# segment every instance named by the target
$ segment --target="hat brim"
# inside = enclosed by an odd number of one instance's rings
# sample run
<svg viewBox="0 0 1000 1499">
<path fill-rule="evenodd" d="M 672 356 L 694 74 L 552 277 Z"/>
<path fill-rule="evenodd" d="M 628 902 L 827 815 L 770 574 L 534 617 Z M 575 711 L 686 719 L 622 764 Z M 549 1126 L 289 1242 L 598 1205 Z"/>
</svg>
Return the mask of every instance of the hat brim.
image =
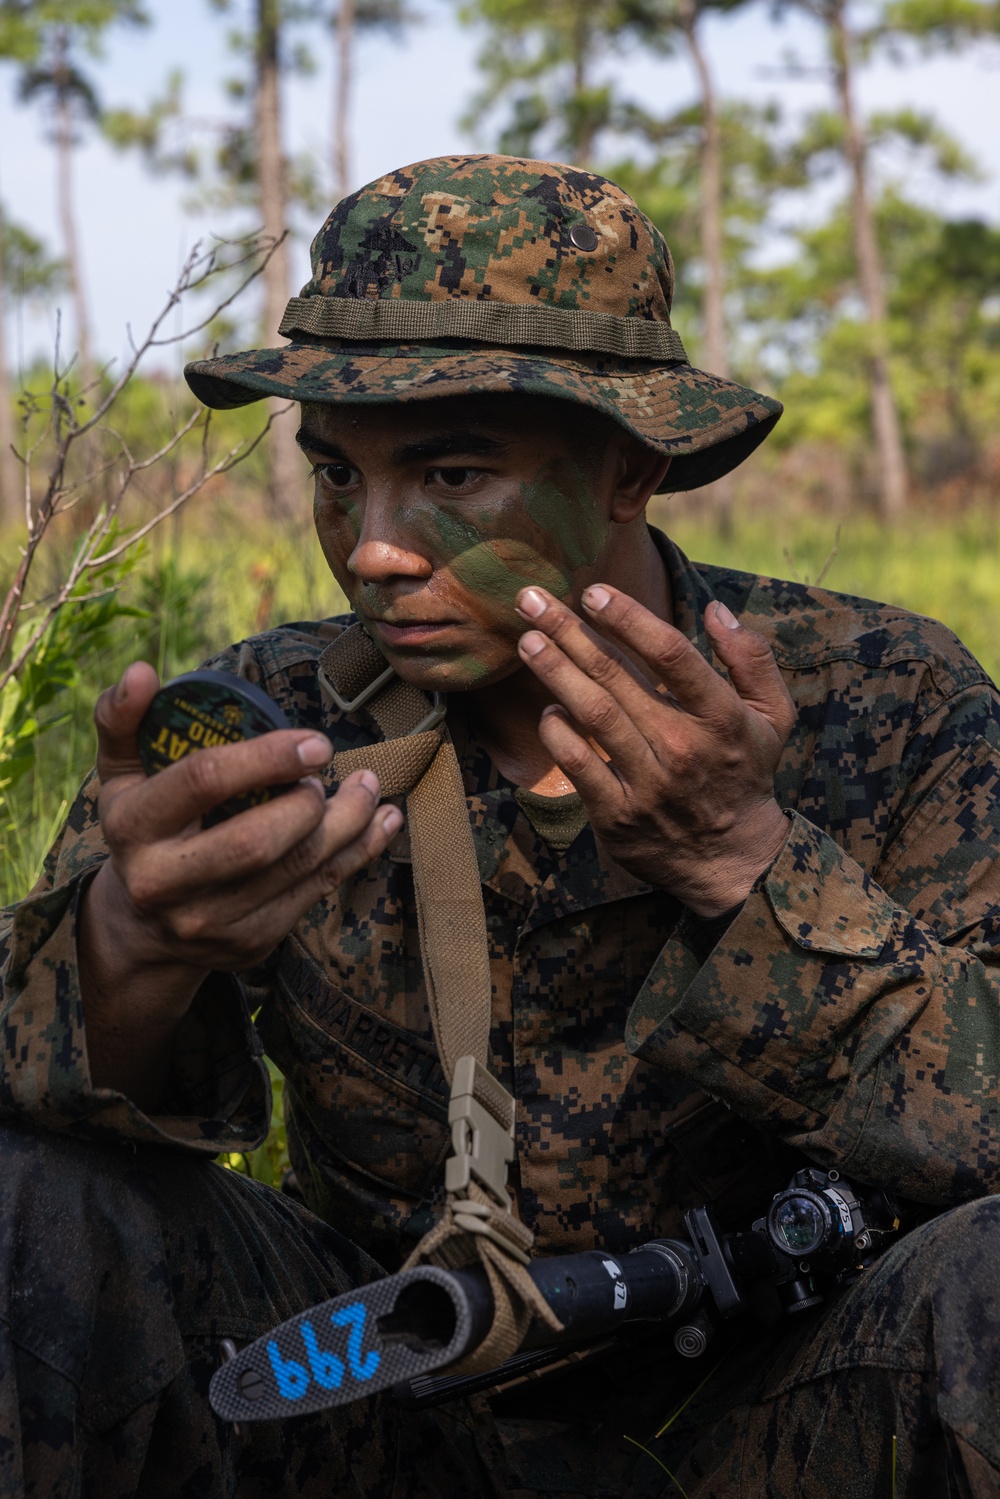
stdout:
<svg viewBox="0 0 1000 1499">
<path fill-rule="evenodd" d="M 711 483 L 739 465 L 769 434 L 784 409 L 778 401 L 684 363 L 661 364 L 594 353 L 561 354 L 541 347 L 515 348 L 453 342 L 386 345 L 329 340 L 291 343 L 279 348 L 254 350 L 190 363 L 184 375 L 197 398 L 214 409 L 233 409 L 269 396 L 320 404 L 383 404 L 483 393 L 526 393 L 569 400 L 595 409 L 623 426 L 642 442 L 673 459 L 661 491 L 686 491 Z"/>
</svg>

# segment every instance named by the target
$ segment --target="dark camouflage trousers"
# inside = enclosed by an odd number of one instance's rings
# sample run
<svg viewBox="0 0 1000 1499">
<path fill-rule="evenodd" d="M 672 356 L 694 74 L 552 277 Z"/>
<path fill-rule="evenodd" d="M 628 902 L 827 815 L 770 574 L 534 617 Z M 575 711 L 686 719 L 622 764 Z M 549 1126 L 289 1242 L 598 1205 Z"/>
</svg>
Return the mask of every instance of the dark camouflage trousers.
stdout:
<svg viewBox="0 0 1000 1499">
<path fill-rule="evenodd" d="M 1000 1198 L 969 1203 L 912 1232 L 852 1287 L 820 1311 L 766 1332 L 746 1323 L 721 1337 L 699 1363 L 679 1361 L 659 1335 L 488 1403 L 482 1396 L 430 1412 L 405 1412 L 388 1395 L 327 1415 L 256 1425 L 242 1439 L 213 1417 L 205 1395 L 223 1337 L 242 1345 L 293 1313 L 376 1273 L 376 1266 L 342 1237 L 284 1196 L 175 1151 L 89 1144 L 8 1125 L 2 1128 L 0 1263 L 4 1285 L 0 1334 L 0 1490 L 1 1499 L 168 1499 L 292 1499 L 512 1499 L 541 1494 L 607 1499 L 758 1499 L 900 1499 L 1000 1495 Z"/>
</svg>

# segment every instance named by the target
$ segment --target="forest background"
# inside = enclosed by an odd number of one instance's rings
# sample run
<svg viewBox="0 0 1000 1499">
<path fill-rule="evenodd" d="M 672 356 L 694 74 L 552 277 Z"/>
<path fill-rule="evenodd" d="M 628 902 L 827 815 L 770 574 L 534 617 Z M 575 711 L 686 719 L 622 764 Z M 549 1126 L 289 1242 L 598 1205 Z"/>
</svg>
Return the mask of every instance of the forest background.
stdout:
<svg viewBox="0 0 1000 1499">
<path fill-rule="evenodd" d="M 25 894 L 93 756 L 92 701 L 138 655 L 169 677 L 268 623 L 333 613 L 343 604 L 310 539 L 306 467 L 294 444 L 294 414 L 279 403 L 207 418 L 179 378 L 185 359 L 276 338 L 284 303 L 306 278 L 308 240 L 333 201 L 364 181 L 418 157 L 484 148 L 573 162 L 605 173 L 626 187 L 665 234 L 679 270 L 674 320 L 694 362 L 782 397 L 787 413 L 769 442 L 733 476 L 700 493 L 657 500 L 655 517 L 691 555 L 897 602 L 945 620 L 995 674 L 1000 666 L 1000 224 L 999 0 L 0 0 L 0 905 Z M 283 1148 L 280 1136 L 252 1169 L 273 1179 Z"/>
</svg>

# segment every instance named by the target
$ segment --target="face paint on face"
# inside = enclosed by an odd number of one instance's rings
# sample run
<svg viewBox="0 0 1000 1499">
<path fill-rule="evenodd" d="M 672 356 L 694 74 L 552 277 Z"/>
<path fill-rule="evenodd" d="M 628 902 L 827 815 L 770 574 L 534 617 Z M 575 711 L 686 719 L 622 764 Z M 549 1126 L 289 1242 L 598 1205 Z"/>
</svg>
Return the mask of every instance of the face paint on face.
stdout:
<svg viewBox="0 0 1000 1499">
<path fill-rule="evenodd" d="M 514 610 L 515 597 L 525 587 L 538 584 L 562 600 L 572 593 L 577 573 L 596 562 L 608 536 L 609 524 L 600 514 L 594 491 L 594 475 L 577 462 L 545 463 L 531 481 L 519 484 L 519 497 L 496 510 L 479 510 L 475 515 L 437 504 L 433 509 L 434 538 L 430 538 L 438 557 L 498 622 L 503 616 L 519 634 L 524 627 Z"/>
<path fill-rule="evenodd" d="M 432 458 L 414 463 L 394 458 L 406 440 L 397 420 L 362 418 L 369 431 L 349 432 L 331 422 L 324 433 L 322 413 L 310 414 L 310 425 L 328 445 L 347 450 L 361 477 L 356 488 L 317 484 L 316 523 L 330 565 L 358 614 L 386 655 L 407 679 L 453 692 L 497 680 L 521 668 L 515 644 L 527 626 L 515 612 L 515 598 L 524 587 L 536 585 L 574 604 L 599 565 L 612 529 L 606 488 L 608 443 L 591 422 L 584 431 L 562 422 L 562 413 L 547 414 L 543 422 L 532 406 L 521 419 L 491 428 L 502 436 L 497 460 L 486 454 L 482 470 L 473 455 L 451 458 L 450 467 L 470 473 L 470 482 L 441 480 Z M 423 435 L 415 422 L 413 436 Z"/>
</svg>

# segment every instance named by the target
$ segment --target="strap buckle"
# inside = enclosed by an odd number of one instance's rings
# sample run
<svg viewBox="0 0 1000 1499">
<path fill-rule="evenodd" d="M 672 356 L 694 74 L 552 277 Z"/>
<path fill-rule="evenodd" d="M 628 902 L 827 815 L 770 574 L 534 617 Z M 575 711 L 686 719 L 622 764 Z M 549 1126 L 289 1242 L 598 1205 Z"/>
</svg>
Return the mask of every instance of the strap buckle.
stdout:
<svg viewBox="0 0 1000 1499">
<path fill-rule="evenodd" d="M 390 665 L 369 683 L 352 699 L 345 699 L 333 684 L 324 668 L 317 666 L 317 675 L 322 689 L 342 713 L 351 714 L 363 708 L 376 697 L 395 675 L 394 668 Z M 412 737 L 435 728 L 445 717 L 447 709 L 445 695 L 435 691 L 431 696 L 432 705 L 428 713 L 402 737 Z"/>
<path fill-rule="evenodd" d="M 454 1154 L 446 1161 L 445 1186 L 449 1194 L 462 1193 L 473 1178 L 509 1211 L 510 1203 L 506 1188 L 508 1165 L 514 1154 L 514 1133 L 513 1122 L 508 1130 L 475 1098 L 474 1091 L 477 1073 L 482 1073 L 492 1091 L 496 1091 L 497 1083 L 473 1056 L 459 1058 L 454 1069 L 448 1117 L 451 1128 Z"/>
<path fill-rule="evenodd" d="M 413 728 L 401 737 L 413 737 L 435 728 L 445 718 L 447 710 L 446 696 L 440 692 L 435 691 L 432 695 L 432 705 L 427 715 Z"/>
<path fill-rule="evenodd" d="M 369 683 L 352 699 L 345 699 L 335 687 L 324 668 L 317 666 L 317 674 L 335 704 L 342 712 L 350 714 L 365 706 L 387 685 L 394 674 L 394 668 L 390 665 Z"/>
</svg>

